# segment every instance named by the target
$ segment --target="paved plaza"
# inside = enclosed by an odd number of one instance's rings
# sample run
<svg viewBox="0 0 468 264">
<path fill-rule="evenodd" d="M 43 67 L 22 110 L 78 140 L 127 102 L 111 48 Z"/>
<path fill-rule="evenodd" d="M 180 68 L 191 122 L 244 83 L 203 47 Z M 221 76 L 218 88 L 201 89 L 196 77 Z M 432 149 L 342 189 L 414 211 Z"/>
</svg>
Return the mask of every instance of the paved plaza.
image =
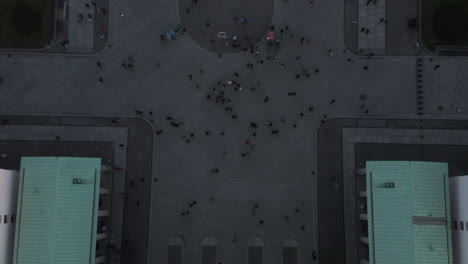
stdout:
<svg viewBox="0 0 468 264">
<path fill-rule="evenodd" d="M 283 248 L 297 247 L 297 263 L 345 264 L 344 239 L 332 237 L 324 244 L 319 240 L 327 226 L 343 230 L 343 208 L 333 202 L 323 203 L 317 199 L 321 181 L 328 186 L 329 175 L 322 175 L 316 161 L 325 155 L 340 156 L 341 148 L 317 149 L 321 142 L 317 131 L 332 118 L 340 117 L 389 119 L 394 118 L 406 119 L 410 126 L 418 128 L 421 119 L 466 119 L 468 108 L 468 79 L 464 77 L 468 66 L 466 58 L 417 56 L 360 56 L 344 43 L 349 27 L 344 17 L 349 1 L 339 0 L 281 0 L 261 1 L 243 0 L 239 2 L 199 0 L 197 4 L 181 0 L 139 1 L 117 0 L 111 2 L 107 12 L 109 23 L 106 30 L 107 46 L 94 54 L 3 53 L 0 57 L 0 115 L 23 115 L 105 117 L 139 116 L 153 126 L 154 142 L 146 132 L 138 139 L 145 148 L 140 151 L 129 150 L 128 158 L 136 162 L 149 157 L 153 159 L 152 174 L 146 176 L 144 185 L 138 177 L 133 180 L 141 192 L 151 187 L 149 218 L 140 211 L 129 211 L 125 217 L 134 224 L 149 227 L 147 243 L 134 242 L 141 233 L 129 234 L 121 258 L 121 263 L 168 263 L 168 245 L 183 245 L 183 263 L 201 263 L 202 246 L 217 246 L 216 261 L 227 263 L 247 263 L 247 252 L 252 240 L 256 246 L 264 242 L 263 263 L 282 264 L 283 255 L 294 255 Z M 211 34 L 225 28 L 229 36 L 248 34 L 251 41 L 260 38 L 244 51 L 216 43 L 212 47 L 205 22 L 210 22 Z M 272 49 L 264 38 L 271 25 L 278 35 L 282 29 L 285 37 L 281 47 Z M 395 40 L 389 39 L 387 27 L 386 35 L 367 43 L 378 43 L 379 49 L 393 47 Z M 186 27 L 171 41 L 161 41 L 160 36 L 180 25 Z M 340 244 L 336 251 L 322 251 L 324 245 Z M 320 206 L 329 205 L 328 213 L 318 214 L 318 201 Z M 234 16 L 247 18 L 247 24 L 234 23 Z M 189 16 L 184 10 L 190 5 L 196 5 Z M 144 174 L 137 166 L 130 174 Z M 374 26 L 379 28 L 379 21 L 373 19 Z M 416 61 L 419 57 L 422 62 L 417 68 Z M 131 181 L 126 180 L 126 188 L 130 188 Z M 424 112 L 418 111 L 420 105 L 424 105 Z M 334 188 L 326 190 L 333 194 Z"/>
</svg>

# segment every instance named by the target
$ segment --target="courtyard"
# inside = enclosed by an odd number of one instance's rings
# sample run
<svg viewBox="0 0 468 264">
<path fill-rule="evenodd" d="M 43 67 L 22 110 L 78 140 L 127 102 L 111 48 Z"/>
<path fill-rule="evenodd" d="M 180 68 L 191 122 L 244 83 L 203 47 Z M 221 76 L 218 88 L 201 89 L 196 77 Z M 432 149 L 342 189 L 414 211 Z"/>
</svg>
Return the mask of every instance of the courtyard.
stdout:
<svg viewBox="0 0 468 264">
<path fill-rule="evenodd" d="M 200 263 L 203 258 L 213 260 L 212 247 L 216 247 L 215 261 L 229 263 L 247 263 L 249 246 L 263 244 L 263 263 L 281 264 L 285 255 L 293 263 L 347 263 L 342 233 L 345 223 L 342 196 L 323 166 L 333 168 L 335 177 L 343 173 L 339 168 L 340 161 L 318 165 L 322 157 L 341 158 L 341 149 L 336 147 L 341 139 L 337 131 L 326 127 L 337 118 L 356 118 L 363 127 L 368 119 L 400 119 L 409 128 L 419 128 L 422 120 L 466 120 L 467 99 L 466 58 L 438 57 L 405 50 L 409 45 L 400 45 L 394 54 L 367 56 L 351 50 L 345 43 L 347 31 L 344 16 L 349 0 L 286 1 L 189 1 L 160 0 L 125 1 L 119 0 L 106 7 L 106 35 L 101 40 L 101 23 L 95 20 L 95 37 L 100 40 L 99 49 L 89 46 L 91 53 L 59 52 L 52 54 L 5 51 L 0 55 L 0 113 L 5 116 L 74 116 L 88 118 L 98 122 L 105 118 L 143 118 L 152 128 L 153 141 L 135 134 L 145 148 L 128 149 L 136 165 L 128 174 L 126 186 L 135 196 L 127 201 L 129 210 L 125 217 L 135 229 L 123 237 L 121 258 L 111 263 L 167 263 L 178 251 L 174 247 L 183 245 L 183 263 Z M 269 30 L 285 37 L 279 49 L 271 49 L 266 39 Z M 138 169 L 141 161 L 149 158 L 153 161 L 150 174 Z M 160 36 L 181 25 L 173 40 L 162 42 Z M 137 205 L 138 194 L 149 190 L 148 204 Z M 414 37 L 402 29 L 400 20 L 393 30 L 403 33 L 410 43 Z M 241 48 L 232 46 L 232 36 L 238 36 Z M 319 197 L 322 192 L 330 194 L 329 204 Z M 328 147 L 321 148 L 328 137 L 333 139 Z M 218 38 L 218 32 L 226 32 L 228 39 Z M 115 126 L 107 119 L 103 126 Z M 391 43 L 398 44 L 398 38 L 394 36 Z"/>
</svg>

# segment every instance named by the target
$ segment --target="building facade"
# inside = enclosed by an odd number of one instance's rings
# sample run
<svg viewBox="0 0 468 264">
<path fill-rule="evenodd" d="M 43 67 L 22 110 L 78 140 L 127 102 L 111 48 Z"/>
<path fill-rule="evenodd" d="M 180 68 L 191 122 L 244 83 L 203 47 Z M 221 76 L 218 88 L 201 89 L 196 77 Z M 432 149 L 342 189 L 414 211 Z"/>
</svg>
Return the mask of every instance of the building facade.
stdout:
<svg viewBox="0 0 468 264">
<path fill-rule="evenodd" d="M 16 171 L 0 169 L 0 263 L 12 263 L 14 237 L 15 233 L 15 222 L 17 202 L 18 184 L 18 172 Z"/>
<path fill-rule="evenodd" d="M 453 224 L 452 233 L 454 248 L 454 264 L 461 264 L 468 263 L 468 176 L 459 176 L 455 177 L 450 177 L 450 186 L 452 221 Z"/>
</svg>

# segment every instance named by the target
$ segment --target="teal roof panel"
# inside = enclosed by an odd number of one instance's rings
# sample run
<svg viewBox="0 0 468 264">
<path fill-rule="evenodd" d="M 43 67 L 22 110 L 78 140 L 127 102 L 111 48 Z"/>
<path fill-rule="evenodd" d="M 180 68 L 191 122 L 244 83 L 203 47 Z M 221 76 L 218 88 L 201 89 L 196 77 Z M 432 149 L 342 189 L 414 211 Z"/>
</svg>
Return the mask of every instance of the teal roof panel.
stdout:
<svg viewBox="0 0 468 264">
<path fill-rule="evenodd" d="M 447 163 L 397 161 L 368 161 L 366 165 L 367 177 L 367 186 L 369 252 L 369 262 L 383 264 L 417 263 L 426 264 L 452 263 L 452 253 L 450 225 L 451 224 L 448 187 L 448 170 Z"/>
<path fill-rule="evenodd" d="M 101 159 L 97 158 L 43 157 L 23 157 L 21 163 L 15 240 L 14 259 L 15 264 L 31 263 L 42 264 L 50 264 L 67 263 L 71 264 L 94 263 L 95 257 L 95 237 L 96 239 Z"/>
</svg>

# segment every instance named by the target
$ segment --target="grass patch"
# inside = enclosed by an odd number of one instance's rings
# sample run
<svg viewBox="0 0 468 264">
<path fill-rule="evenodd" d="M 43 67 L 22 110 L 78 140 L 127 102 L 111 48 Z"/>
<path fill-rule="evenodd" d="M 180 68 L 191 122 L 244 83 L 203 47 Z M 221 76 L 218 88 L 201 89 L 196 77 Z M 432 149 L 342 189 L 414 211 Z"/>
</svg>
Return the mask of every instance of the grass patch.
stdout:
<svg viewBox="0 0 468 264">
<path fill-rule="evenodd" d="M 42 47 L 47 44 L 50 38 L 52 30 L 50 21 L 52 21 L 49 16 L 53 16 L 53 12 L 49 12 L 53 7 L 50 6 L 52 1 L 48 0 L 0 0 L 0 48 L 37 48 Z"/>
</svg>

